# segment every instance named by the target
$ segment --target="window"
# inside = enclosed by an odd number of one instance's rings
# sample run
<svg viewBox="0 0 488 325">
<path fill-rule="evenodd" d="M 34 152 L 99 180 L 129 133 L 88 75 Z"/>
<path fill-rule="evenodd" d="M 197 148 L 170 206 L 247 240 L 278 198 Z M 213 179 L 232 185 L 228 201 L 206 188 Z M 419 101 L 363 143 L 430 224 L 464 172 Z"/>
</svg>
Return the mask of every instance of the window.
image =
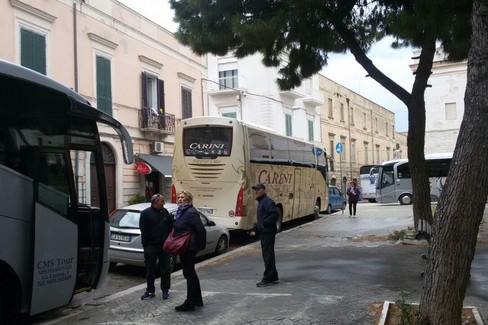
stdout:
<svg viewBox="0 0 488 325">
<path fill-rule="evenodd" d="M 220 83 L 219 89 L 233 88 L 237 88 L 238 86 L 238 70 L 236 69 L 232 69 L 234 70 L 229 70 L 219 71 L 219 85 Z"/>
<path fill-rule="evenodd" d="M 192 90 L 185 87 L 181 87 L 182 108 L 182 119 L 188 118 L 192 117 Z"/>
<path fill-rule="evenodd" d="M 395 139 L 395 127 L 396 126 L 392 125 L 392 138 Z"/>
<path fill-rule="evenodd" d="M 365 164 L 369 164 L 368 146 L 368 142 L 364 142 L 364 162 Z"/>
<path fill-rule="evenodd" d="M 237 113 L 235 112 L 226 112 L 228 113 L 224 113 L 220 114 L 223 116 L 221 117 L 237 118 Z"/>
<path fill-rule="evenodd" d="M 340 105 L 340 121 L 343 122 L 344 122 L 344 105 L 342 102 Z"/>
<path fill-rule="evenodd" d="M 355 124 L 354 119 L 354 109 L 352 106 L 350 109 L 350 124 L 353 125 Z"/>
<path fill-rule="evenodd" d="M 391 153 L 391 149 L 390 147 L 386 147 L 386 160 L 391 160 L 391 156 L 390 151 Z M 378 162 L 379 164 L 379 161 Z"/>
<path fill-rule="evenodd" d="M 352 139 L 354 140 L 351 140 L 351 162 L 355 162 L 354 163 L 357 161 L 356 154 L 356 140 Z"/>
<path fill-rule="evenodd" d="M 20 32 L 21 42 L 20 41 L 21 47 L 21 57 L 20 62 L 22 66 L 29 68 L 38 72 L 42 74 L 46 75 L 46 36 L 24 28 L 21 28 Z"/>
<path fill-rule="evenodd" d="M 380 145 L 376 145 L 376 162 L 379 163 L 380 161 Z"/>
<path fill-rule="evenodd" d="M 375 133 L 378 133 L 378 119 L 379 118 L 375 117 Z"/>
<path fill-rule="evenodd" d="M 342 149 L 341 157 L 342 157 L 341 159 L 345 161 L 346 159 L 346 139 L 345 137 L 341 137 Z"/>
<path fill-rule="evenodd" d="M 112 104 L 111 81 L 111 63 L 109 59 L 96 55 L 96 72 L 97 108 L 102 111 L 109 115 L 112 115 Z"/>
<path fill-rule="evenodd" d="M 335 151 L 334 136 L 333 134 L 329 134 L 329 153 L 332 158 L 333 160 L 335 156 Z"/>
<path fill-rule="evenodd" d="M 312 120 L 308 120 L 308 141 L 314 141 L 314 125 Z"/>
<path fill-rule="evenodd" d="M 389 134 L 389 124 L 387 121 L 385 124 L 385 134 L 388 138 Z"/>
<path fill-rule="evenodd" d="M 456 109 L 456 103 L 445 103 L 445 119 L 448 120 L 456 120 L 457 116 Z"/>
<path fill-rule="evenodd" d="M 142 96 L 143 109 L 150 109 L 152 114 L 158 115 L 166 113 L 165 112 L 164 83 L 165 82 L 161 80 L 154 76 L 143 72 L 141 84 L 142 84 Z"/>
<path fill-rule="evenodd" d="M 287 113 L 285 113 L 285 123 L 286 135 L 288 136 L 292 136 L 292 115 Z"/>
<path fill-rule="evenodd" d="M 328 117 L 332 119 L 333 117 L 333 102 L 331 98 L 328 98 Z"/>
<path fill-rule="evenodd" d="M 367 114 L 365 113 L 363 113 L 363 129 L 366 130 L 367 130 Z"/>
</svg>

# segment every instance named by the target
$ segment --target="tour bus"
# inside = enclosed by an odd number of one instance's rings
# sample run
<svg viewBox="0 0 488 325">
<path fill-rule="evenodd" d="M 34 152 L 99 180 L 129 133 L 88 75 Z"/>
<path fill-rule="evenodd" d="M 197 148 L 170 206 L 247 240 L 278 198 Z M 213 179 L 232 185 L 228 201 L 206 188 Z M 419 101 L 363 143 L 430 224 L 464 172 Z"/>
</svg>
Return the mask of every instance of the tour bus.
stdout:
<svg viewBox="0 0 488 325">
<path fill-rule="evenodd" d="M 360 174 L 359 185 L 361 189 L 362 199 L 371 202 L 376 202 L 376 187 L 375 182 L 377 178 L 378 172 L 378 165 L 364 165 L 360 167 Z"/>
<path fill-rule="evenodd" d="M 393 203 L 398 202 L 403 205 L 412 204 L 413 191 L 411 175 L 409 167 L 409 163 L 407 159 L 402 159 L 384 162 L 379 168 L 378 173 L 378 179 L 376 183 L 376 199 L 378 203 Z M 430 154 L 425 156 L 430 186 L 431 202 L 438 202 L 443 187 L 445 183 L 453 153 L 442 153 L 440 154 Z"/>
<path fill-rule="evenodd" d="M 281 213 L 277 225 L 280 231 L 283 222 L 312 214 L 316 216 L 328 206 L 328 188 L 326 178 L 326 154 L 322 147 L 306 142 L 273 133 L 268 129 L 252 126 L 236 119 L 221 117 L 197 117 L 182 120 L 176 131 L 172 172 L 173 181 L 172 190 L 172 201 L 176 202 L 176 194 L 182 190 L 190 190 L 194 196 L 193 205 L 216 222 L 232 230 L 249 230 L 256 221 L 256 202 L 251 188 L 256 182 L 265 184 L 267 193 L 276 203 Z"/>
<path fill-rule="evenodd" d="M 109 225 L 102 150 L 96 122 L 110 126 L 118 133 L 124 153 L 125 163 L 132 163 L 133 157 L 131 139 L 127 131 L 118 121 L 94 108 L 80 95 L 45 76 L 17 65 L 0 60 L 0 194 L 0 324 L 13 323 L 19 316 L 26 317 L 68 304 L 74 294 L 96 288 L 101 284 L 108 271 Z M 97 206 L 90 206 L 92 202 L 97 202 Z"/>
</svg>

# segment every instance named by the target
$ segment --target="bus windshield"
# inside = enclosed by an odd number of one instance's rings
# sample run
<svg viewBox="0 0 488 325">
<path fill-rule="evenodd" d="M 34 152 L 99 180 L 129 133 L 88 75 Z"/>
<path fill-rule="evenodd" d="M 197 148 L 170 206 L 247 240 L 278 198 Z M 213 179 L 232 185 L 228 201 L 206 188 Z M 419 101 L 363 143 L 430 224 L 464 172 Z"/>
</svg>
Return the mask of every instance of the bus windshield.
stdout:
<svg viewBox="0 0 488 325">
<path fill-rule="evenodd" d="M 192 128 L 188 128 L 184 130 L 183 139 L 183 151 L 185 156 L 193 156 L 199 159 L 214 159 L 218 157 L 227 157 L 231 155 L 232 147 L 232 127 L 194 127 Z"/>
</svg>

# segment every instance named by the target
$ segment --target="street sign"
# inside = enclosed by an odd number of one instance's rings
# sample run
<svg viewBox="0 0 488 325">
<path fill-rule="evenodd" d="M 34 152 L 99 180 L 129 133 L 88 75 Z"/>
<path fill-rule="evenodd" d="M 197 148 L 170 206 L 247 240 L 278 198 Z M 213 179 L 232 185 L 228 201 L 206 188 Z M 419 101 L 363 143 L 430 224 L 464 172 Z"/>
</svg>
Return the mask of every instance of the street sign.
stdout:
<svg viewBox="0 0 488 325">
<path fill-rule="evenodd" d="M 337 142 L 336 148 L 336 152 L 339 154 L 341 154 L 343 150 L 343 144 L 339 142 L 338 144 Z"/>
</svg>

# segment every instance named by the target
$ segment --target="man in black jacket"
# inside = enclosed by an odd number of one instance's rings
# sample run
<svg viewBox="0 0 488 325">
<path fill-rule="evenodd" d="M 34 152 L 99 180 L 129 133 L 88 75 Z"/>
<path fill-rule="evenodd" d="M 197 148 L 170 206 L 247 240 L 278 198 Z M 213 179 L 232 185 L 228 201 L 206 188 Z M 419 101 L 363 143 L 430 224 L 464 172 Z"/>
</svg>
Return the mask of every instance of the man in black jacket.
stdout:
<svg viewBox="0 0 488 325">
<path fill-rule="evenodd" d="M 278 274 L 276 267 L 274 246 L 277 229 L 276 223 L 278 219 L 278 209 L 275 203 L 266 193 L 266 188 L 264 184 L 259 183 L 252 187 L 255 197 L 258 202 L 257 211 L 257 223 L 250 232 L 250 236 L 254 236 L 259 235 L 262 249 L 262 256 L 264 261 L 265 269 L 262 280 L 257 283 L 258 288 L 274 284 L 279 281 Z"/>
<path fill-rule="evenodd" d="M 141 233 L 141 240 L 144 250 L 144 255 L 146 267 L 146 273 L 147 287 L 146 291 L 140 298 L 144 300 L 155 297 L 155 281 L 158 262 L 161 276 L 162 299 L 169 299 L 170 279 L 171 275 L 170 270 L 170 256 L 162 250 L 163 243 L 169 235 L 173 227 L 174 222 L 172 217 L 164 206 L 165 201 L 163 195 L 156 194 L 151 197 L 151 206 L 142 211 L 140 216 L 139 225 Z"/>
</svg>

